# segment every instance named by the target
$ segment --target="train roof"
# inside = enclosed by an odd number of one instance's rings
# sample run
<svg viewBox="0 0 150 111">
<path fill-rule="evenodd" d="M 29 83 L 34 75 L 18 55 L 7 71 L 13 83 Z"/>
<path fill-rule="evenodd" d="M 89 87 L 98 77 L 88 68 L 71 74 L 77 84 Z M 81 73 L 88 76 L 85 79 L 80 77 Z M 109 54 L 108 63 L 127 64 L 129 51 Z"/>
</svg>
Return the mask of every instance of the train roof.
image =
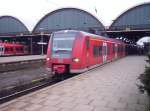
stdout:
<svg viewBox="0 0 150 111">
<path fill-rule="evenodd" d="M 80 35 L 90 36 L 94 38 L 99 38 L 103 40 L 115 42 L 123 44 L 126 44 L 124 42 L 114 39 L 102 36 L 93 34 L 87 32 L 75 30 L 60 30 L 62 31 L 58 31 L 54 32 L 54 34 L 65 33 L 69 33 L 67 32 L 71 33 L 82 34 Z"/>
</svg>

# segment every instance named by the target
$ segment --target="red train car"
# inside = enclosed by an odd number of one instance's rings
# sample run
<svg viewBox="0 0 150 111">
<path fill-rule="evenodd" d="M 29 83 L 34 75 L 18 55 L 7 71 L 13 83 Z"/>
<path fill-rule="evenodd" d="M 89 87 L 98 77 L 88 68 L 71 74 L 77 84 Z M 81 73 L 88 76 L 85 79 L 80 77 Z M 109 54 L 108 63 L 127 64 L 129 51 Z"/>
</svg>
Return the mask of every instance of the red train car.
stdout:
<svg viewBox="0 0 150 111">
<path fill-rule="evenodd" d="M 125 56 L 125 45 L 124 43 L 113 39 L 107 38 L 97 35 L 96 35 L 81 31 L 67 30 L 63 30 L 65 31 L 61 31 L 55 32 L 53 33 L 49 42 L 49 44 L 47 52 L 47 56 L 46 69 L 51 72 L 55 75 L 58 75 L 66 73 L 81 73 L 88 70 L 101 65 L 103 64 L 122 57 Z"/>
<path fill-rule="evenodd" d="M 20 55 L 24 55 L 28 54 L 28 47 L 25 45 L 24 45 L 17 43 L 3 42 L 5 43 L 1 42 L 0 43 L 0 56 L 5 56 Z"/>
</svg>

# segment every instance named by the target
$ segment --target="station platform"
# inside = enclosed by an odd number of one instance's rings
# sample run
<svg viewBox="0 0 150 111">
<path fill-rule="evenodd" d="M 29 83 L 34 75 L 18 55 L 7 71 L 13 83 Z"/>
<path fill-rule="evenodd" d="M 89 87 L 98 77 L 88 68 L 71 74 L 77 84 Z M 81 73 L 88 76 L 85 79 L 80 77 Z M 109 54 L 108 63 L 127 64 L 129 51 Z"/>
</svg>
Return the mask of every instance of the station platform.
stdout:
<svg viewBox="0 0 150 111">
<path fill-rule="evenodd" d="M 140 94 L 138 89 L 136 85 L 136 82 L 139 75 L 144 72 L 146 61 L 145 63 L 146 57 L 144 56 L 129 56 L 118 60 L 104 65 L 98 68 L 89 71 L 69 79 L 58 83 L 54 85 L 50 86 L 34 92 L 18 98 L 16 99 L 0 105 L 0 111 L 149 111 L 148 107 L 149 103 L 149 100 L 146 94 Z"/>
<path fill-rule="evenodd" d="M 14 56 L 4 57 L 0 57 L 0 73 L 14 71 L 22 69 L 26 69 L 31 68 L 37 66 L 35 67 L 40 66 L 41 66 L 45 63 L 46 57 L 46 55 L 29 55 L 25 56 Z"/>
<path fill-rule="evenodd" d="M 14 56 L 4 57 L 0 57 L 0 64 L 5 63 L 17 62 L 31 60 L 44 59 L 46 58 L 46 55 L 28 55 L 26 56 Z"/>
</svg>

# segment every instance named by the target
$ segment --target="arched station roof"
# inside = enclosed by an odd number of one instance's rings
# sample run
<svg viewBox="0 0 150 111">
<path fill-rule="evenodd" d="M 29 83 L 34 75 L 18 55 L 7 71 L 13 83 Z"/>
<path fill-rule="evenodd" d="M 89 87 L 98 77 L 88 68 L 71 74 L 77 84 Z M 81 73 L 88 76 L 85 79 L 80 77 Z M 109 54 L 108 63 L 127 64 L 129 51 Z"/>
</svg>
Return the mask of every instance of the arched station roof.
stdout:
<svg viewBox="0 0 150 111">
<path fill-rule="evenodd" d="M 27 28 L 21 21 L 14 17 L 10 16 L 1 16 L 0 19 L 0 36 L 7 36 L 20 34 L 29 33 L 29 32 Z"/>
<path fill-rule="evenodd" d="M 40 33 L 42 31 L 47 32 L 47 33 L 59 30 L 66 29 L 70 29 L 86 31 L 93 31 L 97 34 L 101 34 L 101 31 L 104 31 L 105 29 L 103 25 L 95 16 L 84 10 L 79 9 L 75 8 L 61 8 L 49 13 L 42 18 L 37 24 L 33 30 L 33 33 Z"/>
<path fill-rule="evenodd" d="M 150 29 L 150 3 L 143 3 L 145 4 L 141 4 L 137 6 L 131 8 L 126 11 L 116 18 L 109 28 L 109 30 L 139 30 Z"/>
</svg>

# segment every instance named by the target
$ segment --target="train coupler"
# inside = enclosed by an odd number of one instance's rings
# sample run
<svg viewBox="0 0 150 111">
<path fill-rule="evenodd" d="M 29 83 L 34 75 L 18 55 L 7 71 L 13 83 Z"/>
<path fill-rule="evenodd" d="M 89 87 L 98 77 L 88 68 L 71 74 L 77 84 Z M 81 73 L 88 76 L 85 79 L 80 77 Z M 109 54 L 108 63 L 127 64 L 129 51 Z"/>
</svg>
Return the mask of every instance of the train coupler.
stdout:
<svg viewBox="0 0 150 111">
<path fill-rule="evenodd" d="M 64 65 L 54 65 L 53 68 L 53 72 L 56 74 L 64 74 L 66 71 L 66 66 Z"/>
</svg>

